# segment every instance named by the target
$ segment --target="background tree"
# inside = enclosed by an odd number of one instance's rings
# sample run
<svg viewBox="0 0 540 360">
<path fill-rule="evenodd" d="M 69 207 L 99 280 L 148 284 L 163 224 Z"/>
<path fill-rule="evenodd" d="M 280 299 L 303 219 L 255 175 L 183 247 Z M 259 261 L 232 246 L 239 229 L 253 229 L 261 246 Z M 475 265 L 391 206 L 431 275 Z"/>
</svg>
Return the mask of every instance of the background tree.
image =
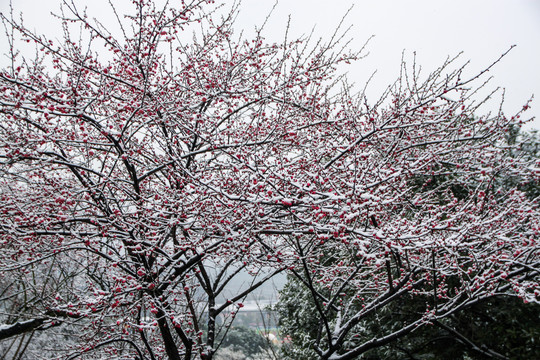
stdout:
<svg viewBox="0 0 540 360">
<path fill-rule="evenodd" d="M 538 301 L 538 206 L 516 187 L 502 188 L 493 179 L 500 175 L 519 177 L 523 182 L 538 181 L 538 160 L 508 157 L 504 139 L 510 126 L 519 124 L 519 115 L 508 119 L 501 113 L 474 118 L 480 104 L 473 101 L 476 80 L 491 68 L 468 80 L 462 80 L 463 69 L 451 60 L 423 79 L 416 68 L 404 69 L 398 82 L 377 102 L 369 103 L 363 93 L 356 94 L 336 72 L 336 66 L 359 58 L 345 49 L 339 30 L 327 42 L 296 39 L 277 44 L 265 42 L 260 30 L 252 40 L 236 38 L 231 30 L 234 11 L 219 19 L 210 1 L 194 1 L 175 7 L 159 7 L 151 0 L 134 0 L 131 14 L 118 14 L 118 34 L 64 0 L 61 16 L 65 37 L 60 43 L 36 34 L 9 16 L 4 16 L 13 64 L 0 72 L 0 267 L 4 284 L 15 278 L 28 285 L 27 275 L 37 268 L 41 269 L 33 284 L 31 306 L 4 306 L 9 328 L 34 320 L 44 320 L 38 328 L 70 329 L 70 341 L 52 350 L 58 358 L 211 359 L 246 296 L 280 272 L 289 271 L 306 287 L 319 321 L 313 349 L 321 359 L 350 359 L 497 294 L 519 295 L 524 301 Z M 372 337 L 363 333 L 362 324 L 369 317 L 412 296 L 422 300 L 414 317 Z M 457 173 L 464 196 L 452 190 L 453 177 L 419 192 L 417 180 Z M 231 279 L 245 271 L 253 279 L 227 296 L 225 290 Z M 17 52 L 19 38 L 36 46 L 36 56 L 27 59 Z M 14 301 L 15 294 L 1 300 Z"/>
<path fill-rule="evenodd" d="M 252 358 L 264 352 L 269 345 L 267 340 L 264 335 L 252 329 L 241 326 L 239 327 L 231 327 L 225 337 L 224 335 L 222 346 L 236 352 L 240 352 L 246 359 Z"/>
</svg>

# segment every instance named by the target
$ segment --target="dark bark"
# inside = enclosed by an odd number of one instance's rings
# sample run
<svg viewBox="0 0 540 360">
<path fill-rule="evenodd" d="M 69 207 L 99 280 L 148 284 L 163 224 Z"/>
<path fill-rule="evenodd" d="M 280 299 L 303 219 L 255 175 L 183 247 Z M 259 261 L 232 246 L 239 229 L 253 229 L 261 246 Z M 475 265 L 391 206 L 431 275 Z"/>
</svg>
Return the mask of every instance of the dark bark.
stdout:
<svg viewBox="0 0 540 360">
<path fill-rule="evenodd" d="M 180 355 L 178 349 L 168 325 L 165 317 L 165 313 L 159 308 L 156 317 L 157 322 L 161 333 L 167 355 L 170 360 L 181 360 Z"/>
<path fill-rule="evenodd" d="M 24 333 L 32 331 L 40 327 L 44 323 L 46 319 L 41 318 L 39 319 L 34 319 L 7 325 L 0 326 L 0 340 L 6 339 L 10 337 L 16 336 Z"/>
</svg>

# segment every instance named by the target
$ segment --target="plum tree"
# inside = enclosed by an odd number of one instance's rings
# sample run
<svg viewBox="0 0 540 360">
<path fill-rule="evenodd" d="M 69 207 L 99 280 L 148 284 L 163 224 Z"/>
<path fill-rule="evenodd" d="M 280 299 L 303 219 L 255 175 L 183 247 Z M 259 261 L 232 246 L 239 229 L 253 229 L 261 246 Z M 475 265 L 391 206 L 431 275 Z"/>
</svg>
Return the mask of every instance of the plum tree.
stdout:
<svg viewBox="0 0 540 360">
<path fill-rule="evenodd" d="M 431 322 L 431 326 L 415 329 L 413 333 L 395 339 L 387 344 L 366 351 L 362 358 L 370 359 L 391 358 L 441 358 L 448 359 L 468 357 L 481 359 L 490 358 L 504 359 L 509 358 L 536 358 L 538 351 L 533 344 L 538 335 L 536 320 L 539 309 L 538 302 L 528 303 L 502 292 L 468 304 L 466 302 L 449 316 Z M 305 280 L 301 274 L 291 274 L 285 287 L 280 293 L 280 297 L 275 309 L 279 314 L 282 335 L 287 336 L 289 340 L 281 349 L 283 359 L 312 359 L 318 357 L 312 345 L 320 340 L 320 317 L 312 311 L 315 299 L 311 296 L 309 288 L 304 285 Z M 359 331 L 350 333 L 345 338 L 344 344 L 354 343 L 359 332 L 365 339 L 377 338 L 380 334 L 391 333 L 401 328 L 404 322 L 414 321 L 425 308 L 426 304 L 433 302 L 433 297 L 426 291 L 423 295 L 406 294 L 386 306 L 364 317 L 358 324 Z M 508 157 L 531 158 L 538 158 L 538 135 L 534 132 L 520 134 L 510 131 L 515 134 L 507 137 L 507 143 L 517 145 L 509 148 Z M 411 182 L 416 185 L 416 191 L 422 193 L 437 187 L 445 181 L 455 195 L 464 199 L 469 195 L 455 173 L 429 177 L 429 183 L 424 179 Z M 499 189 L 512 188 L 518 184 L 529 199 L 538 199 L 539 182 L 523 183 L 521 178 L 495 176 L 493 180 Z M 457 291 L 452 287 L 463 285 L 453 274 L 445 277 L 447 291 Z M 350 297 L 356 293 L 349 291 L 342 291 L 340 301 L 348 301 L 358 312 L 361 302 L 354 302 Z M 322 256 L 325 262 L 343 261 L 343 256 L 333 256 L 330 250 Z M 325 296 L 331 296 L 331 290 L 316 284 L 316 290 Z M 325 321 L 335 322 L 338 312 L 335 311 L 326 315 Z M 448 182 L 449 176 L 454 181 Z"/>
<path fill-rule="evenodd" d="M 211 359 L 247 296 L 278 273 L 288 272 L 300 279 L 313 298 L 320 325 L 319 339 L 312 347 L 321 359 L 348 359 L 447 316 L 461 308 L 500 293 L 518 295 L 525 301 L 538 300 L 538 204 L 515 186 L 502 189 L 494 179 L 502 174 L 521 179 L 519 184 L 539 181 L 538 159 L 508 157 L 504 139 L 511 126 L 520 125 L 521 112 L 510 118 L 501 113 L 478 116 L 479 102 L 473 100 L 477 82 L 498 61 L 467 81 L 453 58 L 425 78 L 405 65 L 400 79 L 377 101 L 370 104 L 363 93 L 355 94 L 336 70 L 362 54 L 346 50 L 339 28 L 327 42 L 298 39 L 269 44 L 259 30 L 249 41 L 233 34 L 234 10 L 219 19 L 212 1 L 201 0 L 160 6 L 149 0 L 133 0 L 131 13 L 118 17 L 118 33 L 80 11 L 73 2 L 64 1 L 61 16 L 65 37 L 59 42 L 37 34 L 10 16 L 4 16 L 12 63 L 0 73 L 0 263 L 6 329 L 32 321 L 36 328 L 69 335 L 69 341 L 58 343 L 53 356 L 65 358 Z M 374 338 L 365 339 L 359 326 L 365 317 L 406 296 L 430 297 L 414 319 Z M 253 280 L 231 293 L 224 290 L 234 277 L 248 272 Z M 36 56 L 26 58 L 16 51 L 20 40 L 36 46 Z"/>
</svg>

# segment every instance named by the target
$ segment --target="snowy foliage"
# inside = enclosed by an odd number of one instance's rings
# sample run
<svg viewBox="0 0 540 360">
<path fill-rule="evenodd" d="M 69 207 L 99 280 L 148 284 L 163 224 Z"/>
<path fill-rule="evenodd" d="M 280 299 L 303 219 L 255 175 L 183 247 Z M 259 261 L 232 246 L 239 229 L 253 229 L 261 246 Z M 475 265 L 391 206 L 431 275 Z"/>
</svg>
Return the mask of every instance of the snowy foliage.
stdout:
<svg viewBox="0 0 540 360">
<path fill-rule="evenodd" d="M 337 66 L 357 59 L 360 54 L 343 51 L 339 32 L 327 42 L 301 39 L 268 44 L 260 33 L 248 41 L 232 34 L 233 12 L 221 20 L 212 15 L 212 1 L 195 1 L 175 7 L 158 8 L 150 0 L 135 0 L 132 14 L 118 17 L 122 30 L 118 37 L 65 1 L 63 41 L 48 40 L 6 16 L 3 21 L 14 31 L 10 42 L 14 65 L 0 72 L 0 281 L 14 293 L 6 298 L 7 322 L 44 317 L 47 326 L 69 323 L 75 339 L 58 357 L 79 356 L 83 358 L 211 359 L 219 344 L 215 341 L 227 330 L 246 296 L 277 273 L 288 271 L 302 280 L 312 297 L 321 322 L 321 342 L 313 348 L 324 359 L 347 359 L 483 298 L 506 292 L 531 302 L 538 301 L 538 203 L 519 190 L 520 184 L 537 183 L 540 175 L 538 159 L 509 157 L 505 137 L 511 125 L 519 124 L 520 113 L 510 119 L 499 113 L 478 117 L 479 103 L 472 99 L 483 73 L 469 80 L 462 79 L 463 69 L 451 59 L 425 78 L 404 64 L 400 79 L 375 104 L 350 89 L 336 73 Z M 430 296 L 417 318 L 391 333 L 345 345 L 364 317 L 404 296 Z M 226 284 L 241 271 L 251 272 L 254 280 L 223 303 L 218 300 Z M 36 45 L 36 56 L 32 59 L 17 55 L 17 38 Z M 514 188 L 503 187 L 498 180 L 509 175 L 521 181 Z M 14 292 L 15 283 L 24 288 Z"/>
</svg>

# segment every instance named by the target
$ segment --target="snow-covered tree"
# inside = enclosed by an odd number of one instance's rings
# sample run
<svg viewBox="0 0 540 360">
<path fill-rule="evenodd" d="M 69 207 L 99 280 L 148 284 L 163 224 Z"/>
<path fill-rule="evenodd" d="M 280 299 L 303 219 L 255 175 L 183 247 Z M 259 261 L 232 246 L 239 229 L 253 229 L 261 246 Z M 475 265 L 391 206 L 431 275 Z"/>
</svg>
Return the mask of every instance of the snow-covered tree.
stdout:
<svg viewBox="0 0 540 360">
<path fill-rule="evenodd" d="M 362 358 L 370 359 L 389 358 L 473 358 L 477 359 L 494 358 L 500 359 L 513 358 L 537 358 L 539 350 L 534 344 L 539 334 L 537 323 L 540 306 L 539 302 L 528 303 L 505 292 L 501 292 L 492 296 L 477 299 L 460 307 L 449 316 L 429 322 L 431 326 L 419 328 L 405 336 L 397 338 L 385 345 L 369 349 Z M 320 316 L 311 310 L 316 306 L 309 286 L 303 285 L 303 275 L 289 276 L 289 281 L 281 292 L 279 301 L 275 308 L 279 313 L 281 333 L 291 339 L 281 349 L 283 359 L 312 359 L 317 357 L 313 346 L 320 336 Z M 358 324 L 359 332 L 352 331 L 345 337 L 344 345 L 354 342 L 359 333 L 366 339 L 378 338 L 382 334 L 391 333 L 401 328 L 404 322 L 414 321 L 424 310 L 427 303 L 433 302 L 431 293 L 427 292 L 423 295 L 417 294 L 406 294 L 366 316 Z M 509 158 L 538 158 L 538 137 L 536 132 L 509 135 L 506 141 L 513 145 L 507 153 Z M 523 182 L 523 178 L 495 176 L 493 181 L 497 181 L 499 189 L 512 188 L 518 184 L 528 198 L 537 199 L 540 188 L 540 182 Z M 452 191 L 465 198 L 468 193 L 463 191 L 459 184 L 459 179 L 454 173 L 431 178 L 429 184 L 424 183 L 416 189 L 421 193 L 440 185 L 443 179 L 453 177 Z M 341 293 L 341 301 L 351 302 L 352 306 L 360 307 L 361 303 L 352 301 L 349 297 L 357 294 L 346 290 Z M 343 256 L 335 256 L 330 249 L 322 258 L 327 262 L 343 261 Z M 447 291 L 456 291 L 453 286 L 461 286 L 461 282 L 449 277 L 446 280 Z M 316 291 L 325 296 L 331 296 L 331 290 L 318 284 Z M 334 311 L 328 314 L 325 320 L 335 322 L 339 312 Z"/>
<path fill-rule="evenodd" d="M 134 0 L 131 14 L 118 14 L 118 32 L 111 31 L 66 0 L 61 15 L 65 38 L 58 42 L 38 34 L 5 15 L 12 65 L 0 72 L 0 265 L 5 296 L 1 298 L 6 329 L 42 320 L 35 328 L 71 335 L 63 348 L 58 341 L 53 356 L 69 358 L 211 359 L 245 298 L 277 273 L 289 271 L 309 289 L 319 321 L 319 337 L 313 348 L 321 359 L 349 359 L 489 296 L 507 292 L 528 301 L 538 301 L 538 205 L 517 188 L 501 188 L 495 179 L 504 175 L 521 179 L 522 183 L 539 181 L 538 159 L 508 158 L 504 138 L 511 125 L 520 124 L 519 115 L 509 118 L 499 113 L 477 117 L 479 104 L 472 99 L 484 72 L 466 81 L 454 58 L 425 78 L 404 66 L 401 78 L 374 104 L 361 93 L 356 95 L 335 69 L 360 57 L 343 49 L 340 31 L 327 41 L 288 39 L 280 43 L 268 43 L 259 32 L 249 41 L 232 34 L 234 11 L 219 19 L 210 0 L 160 7 L 149 0 Z M 360 325 L 364 318 L 403 297 L 429 298 L 413 320 L 375 338 L 364 338 Z M 250 273 L 253 280 L 232 292 L 227 286 L 236 275 Z M 36 56 L 26 58 L 16 51 L 20 40 L 36 46 Z"/>
</svg>

